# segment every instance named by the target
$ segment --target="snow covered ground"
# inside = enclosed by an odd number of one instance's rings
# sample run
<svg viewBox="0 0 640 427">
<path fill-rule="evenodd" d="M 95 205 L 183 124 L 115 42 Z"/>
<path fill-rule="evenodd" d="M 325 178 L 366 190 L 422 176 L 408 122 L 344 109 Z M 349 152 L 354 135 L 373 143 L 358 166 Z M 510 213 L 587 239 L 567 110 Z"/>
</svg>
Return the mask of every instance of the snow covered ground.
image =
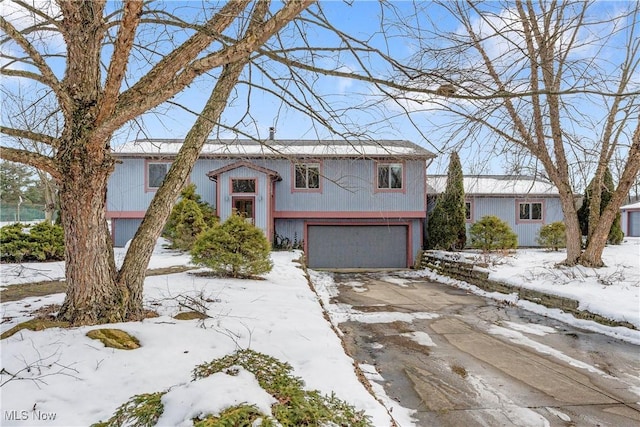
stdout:
<svg viewBox="0 0 640 427">
<path fill-rule="evenodd" d="M 489 278 L 516 286 L 540 291 L 550 294 L 570 298 L 579 302 L 579 309 L 603 316 L 609 319 L 628 322 L 634 325 L 637 330 L 620 327 L 609 327 L 590 321 L 578 319 L 560 310 L 551 309 L 526 301 L 519 301 L 516 294 L 509 295 L 484 291 L 470 284 L 439 275 L 432 271 L 423 270 L 408 273 L 409 276 L 422 276 L 469 290 L 476 294 L 510 302 L 532 311 L 560 320 L 578 327 L 606 334 L 635 344 L 640 345 L 640 237 L 625 238 L 621 245 L 606 246 L 603 255 L 603 261 L 606 267 L 596 269 L 579 266 L 573 267 L 564 267 L 556 265 L 565 259 L 566 255 L 564 251 L 552 252 L 541 249 L 518 249 L 515 254 L 506 256 L 493 254 L 486 255 L 470 252 L 462 252 L 456 255 L 467 260 L 488 263 Z"/>
<path fill-rule="evenodd" d="M 305 274 L 295 260 L 301 256 L 301 252 L 273 252 L 274 269 L 261 280 L 218 279 L 185 273 L 148 277 L 145 284 L 145 303 L 161 315 L 144 321 L 109 325 L 126 331 L 139 339 L 143 347 L 130 351 L 109 349 L 85 336 L 88 331 L 99 327 L 57 328 L 38 332 L 24 331 L 0 342 L 2 369 L 20 375 L 25 380 L 10 380 L 10 375 L 2 374 L 1 425 L 39 425 L 84 426 L 109 418 L 117 407 L 136 394 L 172 390 L 166 397 L 165 413 L 172 416 L 170 425 L 191 424 L 191 419 L 202 412 L 213 413 L 218 409 L 245 402 L 254 403 L 260 408 L 270 406 L 264 392 L 249 373 L 214 382 L 210 377 L 193 383 L 191 373 L 195 366 L 232 353 L 240 348 L 248 348 L 267 354 L 292 365 L 294 374 L 304 380 L 308 389 L 316 389 L 326 394 L 333 392 L 340 398 L 365 411 L 376 426 L 391 425 L 386 409 L 360 383 L 355 373 L 352 359 L 345 355 L 341 342 L 325 318 L 316 294 L 310 289 Z M 32 317 L 30 312 L 42 306 L 62 303 L 64 295 L 58 294 L 2 304 L 2 331 Z M 55 279 L 61 263 L 48 263 L 49 271 L 44 273 L 41 266 L 21 269 L 11 265 L 2 265 L 3 286 L 22 282 L 27 275 L 33 280 Z M 205 302 L 210 319 L 184 321 L 172 319 L 189 297 Z M 190 257 L 158 249 L 151 263 L 152 268 L 188 264 Z M 21 273 L 14 280 L 11 272 Z"/>
<path fill-rule="evenodd" d="M 305 274 L 296 262 L 301 252 L 273 252 L 274 268 L 263 280 L 237 280 L 196 276 L 190 272 L 148 277 L 145 286 L 145 304 L 159 313 L 161 317 L 109 326 L 125 330 L 138 338 L 143 346 L 134 351 L 114 350 L 86 337 L 87 331 L 98 327 L 44 330 L 40 332 L 24 331 L 0 342 L 2 369 L 21 376 L 20 381 L 2 373 L 0 393 L 2 425 L 86 425 L 109 418 L 117 407 L 136 394 L 172 390 L 166 397 L 166 413 L 172 424 L 188 423 L 198 414 L 247 401 L 268 409 L 270 400 L 248 373 L 218 381 L 208 379 L 192 382 L 191 372 L 195 366 L 229 354 L 240 348 L 249 348 L 275 357 L 292 365 L 294 375 L 301 377 L 309 388 L 331 393 L 365 411 L 376 426 L 390 425 L 390 412 L 400 426 L 412 426 L 411 412 L 385 396 L 382 386 L 375 382 L 371 384 L 378 399 L 374 398 L 357 379 L 352 359 L 345 355 L 340 340 L 325 317 L 319 299 L 327 307 L 333 324 L 348 319 L 369 322 L 410 321 L 415 318 L 436 318 L 438 313 L 359 313 L 347 306 L 329 305 L 330 297 L 337 292 L 329 275 L 310 272 L 318 294 L 309 288 Z M 534 250 L 521 250 L 514 256 L 497 260 L 490 268 L 492 278 L 578 299 L 582 308 L 615 319 L 629 321 L 640 328 L 640 239 L 627 239 L 622 246 L 606 247 L 604 260 L 608 267 L 596 270 L 579 268 L 559 271 L 552 266 L 563 259 L 563 254 Z M 63 263 L 2 265 L 2 286 L 17 286 L 21 283 L 64 278 Z M 34 309 L 63 302 L 63 293 L 1 304 L 2 332 L 31 317 Z M 622 328 L 608 328 L 527 302 L 511 301 L 538 312 L 640 344 L 640 332 Z M 173 319 L 190 297 L 205 302 L 210 319 L 183 321 Z M 162 249 L 159 244 L 149 267 L 155 268 L 189 264 L 189 256 Z M 470 285 L 442 277 L 434 277 L 488 296 L 507 300 L 513 296 L 488 294 Z M 363 365 L 361 369 L 371 380 L 382 380 L 373 366 Z M 408 275 L 433 276 L 429 271 L 411 271 Z M 115 255 L 120 263 L 125 253 L 119 249 Z"/>
</svg>

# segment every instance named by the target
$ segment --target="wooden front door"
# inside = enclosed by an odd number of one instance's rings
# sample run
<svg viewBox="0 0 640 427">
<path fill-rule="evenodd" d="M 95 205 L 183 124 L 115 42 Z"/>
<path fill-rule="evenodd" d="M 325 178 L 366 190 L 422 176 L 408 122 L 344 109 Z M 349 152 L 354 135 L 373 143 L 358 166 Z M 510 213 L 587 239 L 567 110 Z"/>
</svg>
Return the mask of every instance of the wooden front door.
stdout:
<svg viewBox="0 0 640 427">
<path fill-rule="evenodd" d="M 233 207 L 236 213 L 243 215 L 246 219 L 252 223 L 254 223 L 255 215 L 255 197 L 233 197 Z"/>
</svg>

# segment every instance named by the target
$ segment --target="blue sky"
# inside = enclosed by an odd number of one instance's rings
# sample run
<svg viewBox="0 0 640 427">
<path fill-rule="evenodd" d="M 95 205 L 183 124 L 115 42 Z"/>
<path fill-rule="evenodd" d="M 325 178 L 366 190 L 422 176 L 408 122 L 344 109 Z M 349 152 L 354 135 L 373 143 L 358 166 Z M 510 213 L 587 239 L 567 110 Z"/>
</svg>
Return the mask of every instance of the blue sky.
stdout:
<svg viewBox="0 0 640 427">
<path fill-rule="evenodd" d="M 409 121 L 406 114 L 391 102 L 369 105 L 379 93 L 364 83 L 340 78 L 320 77 L 315 80 L 307 74 L 305 83 L 313 84 L 314 90 L 321 95 L 321 99 L 339 110 L 337 122 L 344 121 L 346 130 L 366 132 L 367 136 L 379 139 L 407 139 L 441 155 L 430 169 L 430 173 L 443 172 L 446 168 L 451 147 L 442 142 L 451 138 L 451 130 L 444 127 L 449 119 L 430 111 L 419 111 L 416 105 L 407 105 L 414 112 Z M 335 134 L 310 120 L 307 116 L 287 106 L 276 96 L 253 88 L 249 97 L 246 85 L 239 85 L 231 99 L 222 119 L 225 124 L 234 125 L 243 117 L 240 128 L 252 136 L 267 138 L 269 127 L 276 126 L 278 138 L 293 139 L 336 138 Z M 341 30 L 356 38 L 365 39 L 397 60 L 404 60 L 417 51 L 415 41 L 399 36 L 406 28 L 400 26 L 384 25 L 385 36 L 381 34 L 380 15 L 383 10 L 377 1 L 324 1 L 321 5 L 330 22 Z M 144 132 L 139 132 L 137 127 L 125 127 L 114 136 L 114 144 L 141 137 L 167 138 L 183 138 L 195 120 L 193 115 L 172 105 L 163 105 L 152 113 L 145 115 L 142 120 Z M 501 173 L 505 170 L 504 159 L 486 150 L 485 141 L 467 141 L 461 138 L 457 141 L 465 172 Z M 441 9 L 434 9 L 429 2 L 416 2 L 431 8 L 428 13 L 416 18 L 409 15 L 415 3 L 407 1 L 395 1 L 384 9 L 385 17 L 391 20 L 396 12 L 406 18 L 408 24 L 429 29 L 433 23 L 454 32 L 459 24 Z M 217 69 L 210 74 L 199 79 L 172 100 L 192 111 L 200 111 L 214 84 Z M 318 55 L 318 64 L 325 66 L 339 66 L 341 70 L 361 71 L 361 65 L 353 58 L 333 52 Z M 336 46 L 336 37 L 316 27 L 305 31 L 305 36 L 314 46 Z M 197 1 L 165 2 L 160 4 L 169 9 L 177 8 L 196 19 L 204 3 Z M 378 59 L 365 59 L 365 66 L 377 77 L 389 77 L 389 69 Z M 145 39 L 156 41 L 156 49 L 166 49 L 165 35 L 148 32 Z M 612 13 L 626 2 L 600 2 L 596 6 L 604 12 Z M 245 78 L 261 84 L 265 81 L 256 68 L 246 69 Z M 130 67 L 134 82 L 136 72 L 149 67 L 139 62 Z M 502 12 L 497 1 L 481 4 L 497 13 Z M 2 2 L 2 16 L 12 13 L 7 2 Z M 276 73 L 282 74 L 277 65 L 262 63 Z M 53 67 L 59 75 L 64 73 L 59 60 Z M 221 130 L 220 137 L 234 137 L 232 132 Z M 55 51 L 56 40 L 50 40 L 46 46 Z M 616 53 L 614 49 L 609 49 L 597 55 Z M 299 44 L 299 39 L 287 44 Z M 4 79 L 2 85 L 12 85 Z"/>
</svg>

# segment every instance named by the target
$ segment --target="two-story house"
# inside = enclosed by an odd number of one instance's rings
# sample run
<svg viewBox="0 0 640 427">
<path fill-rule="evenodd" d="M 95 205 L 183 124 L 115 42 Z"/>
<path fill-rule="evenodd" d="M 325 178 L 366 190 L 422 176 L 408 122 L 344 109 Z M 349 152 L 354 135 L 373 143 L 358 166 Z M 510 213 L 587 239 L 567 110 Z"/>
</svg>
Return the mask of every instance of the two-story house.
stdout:
<svg viewBox="0 0 640 427">
<path fill-rule="evenodd" d="M 222 222 L 235 210 L 243 214 L 264 232 L 272 243 L 296 243 L 304 248 L 308 266 L 315 268 L 380 268 L 412 266 L 422 246 L 426 213 L 426 167 L 433 154 L 411 142 L 396 140 L 373 141 L 279 140 L 210 140 L 204 147 L 190 177 L 202 199 L 214 207 Z M 117 148 L 114 154 L 120 161 L 110 179 L 107 200 L 107 214 L 111 221 L 113 241 L 116 246 L 123 246 L 135 233 L 155 192 L 162 182 L 183 141 L 147 139 L 130 142 Z"/>
</svg>

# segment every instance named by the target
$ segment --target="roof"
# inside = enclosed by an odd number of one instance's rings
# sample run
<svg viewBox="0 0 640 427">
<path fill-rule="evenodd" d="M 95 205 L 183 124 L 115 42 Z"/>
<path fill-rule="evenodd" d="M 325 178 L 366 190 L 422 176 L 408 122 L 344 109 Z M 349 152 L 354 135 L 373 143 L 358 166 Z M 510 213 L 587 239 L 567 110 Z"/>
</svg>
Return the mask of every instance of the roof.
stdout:
<svg viewBox="0 0 640 427">
<path fill-rule="evenodd" d="M 278 172 L 244 161 L 240 161 L 211 171 L 206 174 L 211 179 L 216 180 L 219 175 L 225 172 L 236 169 L 242 167 L 246 167 L 257 171 L 265 174 L 272 177 L 273 180 L 281 181 L 281 177 Z"/>
<path fill-rule="evenodd" d="M 476 175 L 472 176 L 464 176 L 463 181 L 465 194 L 472 195 L 486 195 L 509 196 L 527 195 L 546 196 L 557 196 L 559 193 L 556 187 L 550 182 L 532 177 L 524 176 L 502 175 Z M 431 194 L 438 194 L 445 191 L 447 175 L 430 175 L 428 178 L 427 192 Z"/>
<path fill-rule="evenodd" d="M 421 159 L 435 158 L 434 154 L 419 146 L 409 141 L 403 140 L 274 140 L 262 141 L 247 139 L 218 139 L 206 141 L 199 157 L 211 158 L 216 157 L 251 157 L 296 158 L 305 157 L 330 158 L 387 157 Z M 184 141 L 180 139 L 139 139 L 113 148 L 114 155 L 121 157 L 136 157 L 175 156 Z"/>
<path fill-rule="evenodd" d="M 636 202 L 636 203 L 625 205 L 620 207 L 620 209 L 627 210 L 631 210 L 640 209 L 640 202 Z"/>
</svg>

